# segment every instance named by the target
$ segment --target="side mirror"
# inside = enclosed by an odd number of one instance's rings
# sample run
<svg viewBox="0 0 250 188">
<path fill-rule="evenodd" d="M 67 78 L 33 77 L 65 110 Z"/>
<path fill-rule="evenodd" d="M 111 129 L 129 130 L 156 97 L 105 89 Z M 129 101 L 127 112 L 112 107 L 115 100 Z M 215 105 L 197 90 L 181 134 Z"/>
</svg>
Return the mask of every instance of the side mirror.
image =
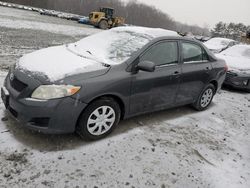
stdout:
<svg viewBox="0 0 250 188">
<path fill-rule="evenodd" d="M 137 69 L 140 70 L 148 72 L 154 72 L 155 71 L 155 67 L 156 67 L 155 63 L 154 63 L 150 61 L 144 61 L 140 62 L 137 66 Z"/>
</svg>

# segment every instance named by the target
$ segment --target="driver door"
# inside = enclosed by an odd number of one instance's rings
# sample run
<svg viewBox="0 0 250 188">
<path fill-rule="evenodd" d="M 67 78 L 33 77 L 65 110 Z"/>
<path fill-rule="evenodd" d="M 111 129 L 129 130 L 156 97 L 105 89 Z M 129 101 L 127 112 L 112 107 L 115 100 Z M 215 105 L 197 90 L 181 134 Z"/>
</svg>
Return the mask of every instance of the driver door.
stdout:
<svg viewBox="0 0 250 188">
<path fill-rule="evenodd" d="M 139 58 L 138 63 L 144 61 L 150 61 L 155 63 L 156 67 L 155 71 L 153 72 L 138 71 L 137 73 L 132 76 L 132 81 L 130 103 L 130 113 L 134 115 L 137 114 L 163 109 L 172 106 L 175 102 L 175 100 L 180 81 L 181 68 L 179 63 L 180 57 L 179 59 L 178 41 L 163 41 L 155 44 L 145 51 Z"/>
</svg>

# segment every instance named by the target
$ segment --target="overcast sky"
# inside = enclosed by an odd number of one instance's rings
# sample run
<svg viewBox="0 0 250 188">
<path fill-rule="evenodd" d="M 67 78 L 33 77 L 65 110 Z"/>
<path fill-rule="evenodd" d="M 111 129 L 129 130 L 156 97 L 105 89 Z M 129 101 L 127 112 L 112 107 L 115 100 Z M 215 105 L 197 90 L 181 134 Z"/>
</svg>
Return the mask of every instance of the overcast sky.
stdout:
<svg viewBox="0 0 250 188">
<path fill-rule="evenodd" d="M 155 6 L 157 8 L 169 14 L 173 18 L 178 21 L 185 23 L 192 24 L 196 24 L 202 26 L 208 25 L 211 29 L 213 26 L 220 21 L 229 22 L 234 22 L 236 23 L 241 22 L 247 25 L 250 25 L 250 0 L 137 0 L 140 2 Z M 131 0 L 129 0 L 122 0 L 127 2 Z"/>
</svg>

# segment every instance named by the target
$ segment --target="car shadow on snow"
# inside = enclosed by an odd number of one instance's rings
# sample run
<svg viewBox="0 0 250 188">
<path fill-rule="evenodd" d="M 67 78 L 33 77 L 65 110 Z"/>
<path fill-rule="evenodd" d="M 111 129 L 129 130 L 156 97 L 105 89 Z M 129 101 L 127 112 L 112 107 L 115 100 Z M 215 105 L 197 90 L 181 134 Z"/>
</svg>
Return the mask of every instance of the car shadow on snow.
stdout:
<svg viewBox="0 0 250 188">
<path fill-rule="evenodd" d="M 236 93 L 244 95 L 248 95 L 250 93 L 242 89 L 234 89 L 233 87 L 224 85 L 222 88 L 222 90 L 233 93 Z"/>
<path fill-rule="evenodd" d="M 85 141 L 80 138 L 77 134 L 53 135 L 48 135 L 27 129 L 27 128 L 21 126 L 18 122 L 11 118 L 8 112 L 4 111 L 3 115 L 7 121 L 2 121 L 6 126 L 8 130 L 8 134 L 10 134 L 19 142 L 30 148 L 41 151 L 55 151 L 70 150 L 90 144 L 92 142 Z M 185 107 L 180 107 L 162 111 L 152 113 L 138 116 L 133 118 L 121 121 L 117 127 L 110 136 L 103 139 L 112 139 L 116 136 L 121 134 L 126 133 L 131 130 L 136 128 L 145 126 L 149 127 L 153 125 L 157 125 L 163 122 L 183 116 L 190 115 L 194 114 L 198 112 L 188 106 L 183 106 Z M 214 105 L 212 102 L 211 107 Z M 94 142 L 99 142 L 98 140 Z"/>
</svg>

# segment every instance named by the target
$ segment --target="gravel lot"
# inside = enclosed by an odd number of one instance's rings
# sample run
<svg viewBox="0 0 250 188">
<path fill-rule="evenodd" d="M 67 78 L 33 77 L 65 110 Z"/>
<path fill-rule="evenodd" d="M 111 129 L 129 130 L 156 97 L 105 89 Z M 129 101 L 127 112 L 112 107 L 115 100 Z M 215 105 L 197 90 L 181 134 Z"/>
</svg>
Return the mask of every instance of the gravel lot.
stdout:
<svg viewBox="0 0 250 188">
<path fill-rule="evenodd" d="M 250 169 L 250 94 L 234 91 L 222 90 L 215 98 L 213 104 L 207 111 L 197 112 L 188 106 L 141 116 L 128 120 L 122 121 L 116 130 L 108 138 L 94 142 L 84 142 L 76 135 L 45 135 L 30 131 L 21 127 L 18 123 L 9 117 L 4 108 L 0 101 L 0 153 L 0 187 L 88 187 L 92 188 L 96 187 L 157 187 L 161 188 L 170 187 L 187 188 L 204 187 L 219 188 L 223 187 L 234 188 L 250 188 Z M 101 31 L 92 27 L 78 24 L 74 22 L 40 15 L 33 12 L 0 7 L 0 69 L 0 84 L 2 85 L 8 66 L 14 63 L 23 54 L 42 48 L 76 41 L 84 36 Z M 48 27 L 44 27 L 47 23 Z"/>
<path fill-rule="evenodd" d="M 0 66 L 6 69 L 10 65 L 16 62 L 22 55 L 33 51 L 39 49 L 51 46 L 74 42 L 86 36 L 101 31 L 98 29 L 96 29 L 90 26 L 79 24 L 73 21 L 69 21 L 58 18 L 47 16 L 41 16 L 39 13 L 3 7 L 0 7 Z"/>
</svg>

